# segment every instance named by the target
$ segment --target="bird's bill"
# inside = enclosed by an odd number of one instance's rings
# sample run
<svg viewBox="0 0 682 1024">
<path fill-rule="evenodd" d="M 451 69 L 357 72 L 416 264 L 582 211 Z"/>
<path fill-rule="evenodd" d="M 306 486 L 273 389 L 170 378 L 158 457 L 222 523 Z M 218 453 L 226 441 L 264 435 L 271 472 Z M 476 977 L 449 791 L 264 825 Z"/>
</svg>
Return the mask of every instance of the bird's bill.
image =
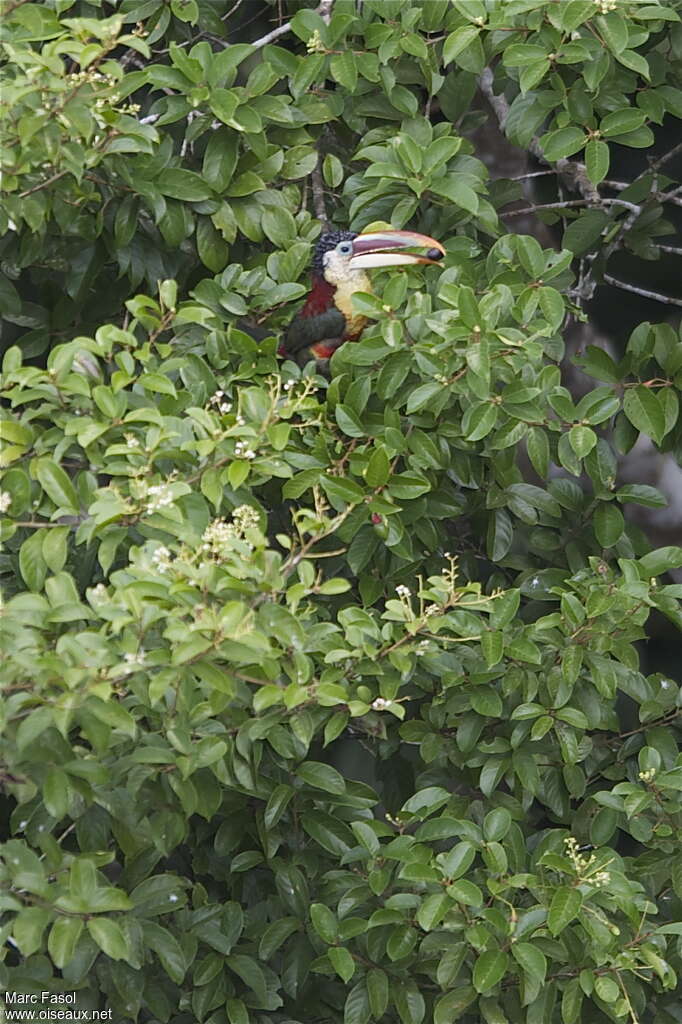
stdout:
<svg viewBox="0 0 682 1024">
<path fill-rule="evenodd" d="M 430 237 L 415 232 L 395 230 L 388 230 L 357 235 L 353 242 L 353 254 L 350 260 L 350 269 L 365 269 L 420 264 L 435 264 L 446 252 L 441 243 Z M 439 254 L 436 259 L 402 250 L 419 249 L 433 250 Z"/>
</svg>

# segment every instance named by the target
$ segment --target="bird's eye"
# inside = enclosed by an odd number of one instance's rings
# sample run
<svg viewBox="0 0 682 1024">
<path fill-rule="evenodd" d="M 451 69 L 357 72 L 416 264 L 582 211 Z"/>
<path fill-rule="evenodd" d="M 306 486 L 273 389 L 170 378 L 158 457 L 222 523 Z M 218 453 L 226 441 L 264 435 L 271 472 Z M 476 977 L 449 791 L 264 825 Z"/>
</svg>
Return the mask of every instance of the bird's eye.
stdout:
<svg viewBox="0 0 682 1024">
<path fill-rule="evenodd" d="M 352 253 L 352 247 L 351 243 L 347 242 L 341 242 L 338 247 L 338 251 L 344 255 Z"/>
</svg>

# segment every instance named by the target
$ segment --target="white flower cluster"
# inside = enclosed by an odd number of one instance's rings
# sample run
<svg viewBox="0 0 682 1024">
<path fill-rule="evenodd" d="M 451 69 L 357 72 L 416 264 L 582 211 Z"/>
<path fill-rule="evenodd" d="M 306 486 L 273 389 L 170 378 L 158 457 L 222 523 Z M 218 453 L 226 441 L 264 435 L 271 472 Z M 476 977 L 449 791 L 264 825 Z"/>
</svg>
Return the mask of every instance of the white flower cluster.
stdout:
<svg viewBox="0 0 682 1024">
<path fill-rule="evenodd" d="M 128 449 L 134 449 L 138 448 L 140 444 L 139 439 L 133 435 L 127 434 L 125 436 L 126 441 L 126 445 Z"/>
<path fill-rule="evenodd" d="M 618 4 L 618 0 L 595 0 L 595 5 L 598 9 L 599 13 L 603 15 L 616 11 Z"/>
<path fill-rule="evenodd" d="M 652 781 L 656 775 L 656 770 L 653 768 L 648 768 L 650 769 L 643 770 L 638 773 L 639 780 L 647 783 Z"/>
<path fill-rule="evenodd" d="M 294 386 L 296 382 L 292 378 L 283 383 L 283 390 L 288 393 Z"/>
<path fill-rule="evenodd" d="M 79 85 L 88 82 L 94 83 L 95 82 L 111 87 L 115 86 L 119 83 L 113 76 L 92 70 L 83 70 L 85 71 L 76 72 L 67 76 L 67 80 L 74 85 Z"/>
<path fill-rule="evenodd" d="M 8 511 L 12 501 L 12 495 L 8 492 L 0 491 L 0 512 L 4 512 Z"/>
<path fill-rule="evenodd" d="M 256 452 L 251 449 L 248 445 L 247 442 L 237 441 L 235 445 L 235 456 L 249 460 L 256 458 Z"/>
<path fill-rule="evenodd" d="M 147 490 L 146 496 L 148 500 L 145 511 L 148 516 L 160 508 L 173 504 L 173 497 L 168 484 L 151 485 Z"/>
<path fill-rule="evenodd" d="M 411 591 L 407 586 L 403 585 L 398 585 L 395 589 L 396 594 L 401 598 L 407 598 L 411 597 Z"/>
<path fill-rule="evenodd" d="M 124 660 L 128 666 L 130 666 L 129 670 L 132 671 L 134 667 L 143 665 L 145 661 L 145 656 L 144 651 L 139 651 L 137 652 L 128 652 L 124 654 Z"/>
<path fill-rule="evenodd" d="M 234 509 L 232 515 L 234 524 L 237 530 L 243 534 L 247 529 L 258 527 L 260 522 L 257 510 L 250 505 L 244 504 Z"/>
<path fill-rule="evenodd" d="M 593 874 L 589 873 L 596 860 L 596 856 L 592 853 L 588 858 L 579 852 L 579 845 L 577 840 L 572 836 L 568 836 L 564 840 L 568 857 L 570 858 L 577 875 L 584 881 L 592 885 L 599 887 L 607 884 L 610 880 L 610 873 L 607 871 L 598 871 Z"/>
<path fill-rule="evenodd" d="M 421 657 L 425 655 L 430 645 L 430 640 L 424 639 L 420 641 L 415 650 L 415 654 L 417 657 Z"/>
<path fill-rule="evenodd" d="M 107 590 L 103 583 L 99 583 L 92 589 L 91 593 L 91 597 L 96 601 L 103 601 L 107 599 Z"/>
<path fill-rule="evenodd" d="M 232 408 L 232 403 L 225 401 L 224 402 L 225 394 L 223 390 L 217 390 L 211 397 L 209 400 L 209 405 L 214 405 L 221 414 L 228 414 Z"/>
<path fill-rule="evenodd" d="M 163 574 L 170 568 L 172 555 L 169 549 L 163 545 L 156 548 L 151 557 L 151 561 L 159 572 Z"/>
<path fill-rule="evenodd" d="M 393 701 L 380 697 L 374 699 L 371 705 L 372 709 L 377 711 L 384 710 L 390 707 Z"/>
<path fill-rule="evenodd" d="M 202 537 L 201 551 L 219 558 L 223 558 L 233 550 L 233 542 L 238 536 L 237 531 L 234 525 L 226 522 L 223 518 L 216 518 L 208 525 Z"/>
</svg>

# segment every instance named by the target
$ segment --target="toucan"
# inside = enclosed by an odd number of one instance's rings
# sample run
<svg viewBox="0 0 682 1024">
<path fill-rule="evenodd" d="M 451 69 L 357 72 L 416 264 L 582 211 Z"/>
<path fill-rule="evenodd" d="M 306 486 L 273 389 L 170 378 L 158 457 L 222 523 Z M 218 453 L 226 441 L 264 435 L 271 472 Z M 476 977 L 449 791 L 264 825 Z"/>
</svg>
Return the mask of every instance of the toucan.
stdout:
<svg viewBox="0 0 682 1024">
<path fill-rule="evenodd" d="M 391 229 L 360 234 L 349 231 L 333 231 L 322 234 L 316 245 L 312 265 L 312 286 L 304 305 L 286 330 L 279 354 L 303 366 L 312 359 L 323 365 L 343 342 L 357 340 L 365 326 L 366 318 L 352 309 L 352 293 L 373 291 L 366 271 L 373 268 L 436 263 L 445 253 L 443 246 L 431 237 L 414 232 Z M 426 249 L 426 256 L 406 251 L 412 249 Z"/>
</svg>

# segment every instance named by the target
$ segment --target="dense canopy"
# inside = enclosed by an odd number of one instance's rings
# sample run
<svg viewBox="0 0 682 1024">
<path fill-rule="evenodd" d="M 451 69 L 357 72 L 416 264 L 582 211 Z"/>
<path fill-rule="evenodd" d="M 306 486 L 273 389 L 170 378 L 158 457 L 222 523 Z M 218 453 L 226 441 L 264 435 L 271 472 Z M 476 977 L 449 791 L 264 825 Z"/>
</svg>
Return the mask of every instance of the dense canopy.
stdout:
<svg viewBox="0 0 682 1024">
<path fill-rule="evenodd" d="M 607 1024 L 679 1024 L 682 961 L 681 544 L 682 240 L 682 27 L 679 5 L 608 0 L 324 0 L 316 7 L 286 0 L 5 0 L 2 36 L 0 279 L 3 355 L 0 420 L 0 579 L 3 583 L 0 796 L 0 986 L 13 1008 L 16 993 L 75 993 L 76 1007 L 143 1024 Z M 447 249 L 441 264 L 372 271 L 372 289 L 352 299 L 367 328 L 335 351 L 326 375 L 277 355 L 281 336 L 308 291 L 312 247 L 322 231 L 388 228 L 422 231 Z"/>
</svg>

